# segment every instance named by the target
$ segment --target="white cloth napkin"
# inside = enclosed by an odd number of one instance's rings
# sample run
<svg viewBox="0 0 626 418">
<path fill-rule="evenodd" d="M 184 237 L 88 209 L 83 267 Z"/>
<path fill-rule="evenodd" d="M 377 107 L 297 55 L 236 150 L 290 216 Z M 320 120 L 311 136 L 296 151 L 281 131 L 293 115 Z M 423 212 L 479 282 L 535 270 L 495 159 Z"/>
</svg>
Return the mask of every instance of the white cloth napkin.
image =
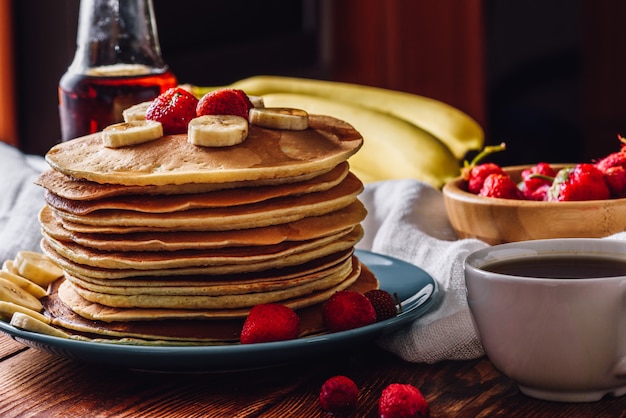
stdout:
<svg viewBox="0 0 626 418">
<path fill-rule="evenodd" d="M 368 214 L 364 222 L 365 236 L 357 247 L 397 258 L 421 267 L 439 284 L 439 290 L 434 307 L 426 314 L 401 330 L 379 340 L 378 345 L 408 361 L 434 363 L 443 360 L 460 360 L 481 357 L 484 352 L 475 331 L 466 299 L 463 268 L 465 257 L 473 251 L 488 246 L 484 242 L 472 239 L 458 240 L 448 220 L 440 191 L 424 183 L 414 180 L 390 180 L 368 184 L 360 197 L 368 210 Z"/>
<path fill-rule="evenodd" d="M 17 149 L 4 143 L 0 142 L 0 264 L 6 260 L 14 258 L 18 251 L 23 250 L 39 251 L 41 236 L 38 218 L 38 213 L 44 205 L 43 189 L 33 183 L 40 173 L 46 169 L 47 165 L 42 157 L 24 154 Z"/>
</svg>

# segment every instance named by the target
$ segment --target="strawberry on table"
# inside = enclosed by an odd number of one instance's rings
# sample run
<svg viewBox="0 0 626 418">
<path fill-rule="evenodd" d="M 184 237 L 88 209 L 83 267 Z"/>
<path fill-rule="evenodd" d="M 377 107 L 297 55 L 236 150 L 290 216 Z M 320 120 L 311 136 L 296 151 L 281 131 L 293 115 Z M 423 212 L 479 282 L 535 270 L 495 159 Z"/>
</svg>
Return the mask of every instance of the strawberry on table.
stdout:
<svg viewBox="0 0 626 418">
<path fill-rule="evenodd" d="M 334 332 L 356 328 L 375 323 L 376 321 L 376 313 L 369 299 L 360 292 L 343 290 L 335 293 L 324 303 L 322 312 L 325 325 L 329 331 Z"/>
<path fill-rule="evenodd" d="M 382 418 L 423 418 L 431 416 L 429 406 L 419 389 L 412 385 L 408 384 L 392 383 L 384 389 L 379 400 L 379 416 Z"/>
<path fill-rule="evenodd" d="M 240 337 L 241 344 L 247 344 L 276 341 L 288 340 L 298 338 L 300 331 L 300 321 L 298 315 L 291 308 L 278 304 L 260 304 L 253 307 L 245 320 Z"/>
<path fill-rule="evenodd" d="M 193 94 L 180 87 L 170 88 L 170 89 L 158 96 L 146 110 L 146 119 L 156 121 L 162 123 L 164 134 L 174 134 L 187 132 L 188 123 L 196 116 L 196 108 L 198 100 Z"/>
<path fill-rule="evenodd" d="M 574 166 L 560 169 L 548 193 L 548 200 L 553 201 L 575 201 L 598 200 L 609 199 L 611 193 L 607 185 L 602 172 L 594 164 L 586 163 L 581 163 Z"/>
<path fill-rule="evenodd" d="M 320 390 L 319 400 L 320 404 L 324 411 L 338 415 L 348 413 L 356 409 L 358 398 L 358 387 L 352 379 L 342 375 L 338 375 L 332 377 L 325 381 Z"/>
<path fill-rule="evenodd" d="M 248 96 L 242 90 L 234 89 L 219 89 L 205 94 L 199 101 L 196 107 L 196 116 L 211 115 L 233 115 L 240 116 L 248 120 L 249 114 L 249 110 L 254 107 Z"/>
</svg>

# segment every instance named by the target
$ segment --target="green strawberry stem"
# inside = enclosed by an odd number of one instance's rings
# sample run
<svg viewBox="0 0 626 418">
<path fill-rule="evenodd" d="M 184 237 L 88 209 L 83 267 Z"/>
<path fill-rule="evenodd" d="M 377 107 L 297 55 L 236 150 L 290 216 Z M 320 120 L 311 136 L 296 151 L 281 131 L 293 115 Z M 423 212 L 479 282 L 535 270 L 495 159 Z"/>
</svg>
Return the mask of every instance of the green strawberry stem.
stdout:
<svg viewBox="0 0 626 418">
<path fill-rule="evenodd" d="M 502 151 L 506 149 L 506 144 L 503 142 L 497 145 L 486 146 L 469 162 L 465 159 L 463 165 L 461 169 L 461 176 L 467 180 L 469 178 L 471 170 L 476 166 L 486 157 L 494 153 Z"/>
<path fill-rule="evenodd" d="M 473 167 L 480 163 L 485 157 L 494 153 L 502 151 L 506 149 L 506 144 L 503 142 L 497 145 L 485 146 L 470 162 L 464 161 L 464 167 Z"/>
</svg>

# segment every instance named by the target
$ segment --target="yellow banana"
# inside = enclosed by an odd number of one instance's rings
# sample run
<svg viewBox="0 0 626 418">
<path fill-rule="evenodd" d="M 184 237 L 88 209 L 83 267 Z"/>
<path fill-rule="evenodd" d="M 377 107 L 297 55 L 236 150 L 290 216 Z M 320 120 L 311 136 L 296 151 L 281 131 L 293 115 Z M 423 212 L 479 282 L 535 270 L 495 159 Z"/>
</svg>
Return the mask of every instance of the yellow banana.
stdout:
<svg viewBox="0 0 626 418">
<path fill-rule="evenodd" d="M 39 299 L 47 295 L 46 291 L 42 287 L 27 279 L 19 275 L 8 272 L 2 270 L 0 273 L 0 277 L 13 283 Z"/>
<path fill-rule="evenodd" d="M 401 119 L 369 109 L 318 97 L 296 94 L 277 93 L 262 95 L 265 105 L 269 107 L 288 107 L 302 109 L 311 114 L 320 114 L 331 115 L 352 124 L 364 137 L 364 147 L 349 160 L 352 170 L 365 182 L 369 182 L 388 179 L 409 178 L 419 179 L 439 188 L 446 180 L 459 175 L 459 163 L 449 149 L 440 141 L 429 133 Z"/>
<path fill-rule="evenodd" d="M 31 316 L 45 323 L 50 323 L 50 319 L 42 314 L 38 312 L 33 310 L 11 302 L 4 301 L 0 301 L 0 317 L 8 322 L 10 321 L 13 315 L 18 312 L 27 315 Z"/>
<path fill-rule="evenodd" d="M 24 307 L 39 312 L 43 311 L 43 307 L 40 301 L 34 296 L 6 279 L 0 278 L 0 301 L 10 302 Z"/>
<path fill-rule="evenodd" d="M 19 274 L 16 269 L 14 264 L 14 260 L 10 259 L 9 260 L 5 260 L 2 265 L 2 271 L 5 271 L 14 274 Z"/>
<path fill-rule="evenodd" d="M 251 95 L 264 95 L 274 93 L 295 93 L 328 98 L 337 101 L 354 104 L 387 113 L 406 120 L 436 136 L 449 147 L 458 160 L 464 159 L 468 151 L 482 149 L 484 142 L 484 132 L 481 126 L 471 117 L 458 109 L 440 101 L 419 95 L 398 91 L 369 86 L 338 82 L 301 78 L 277 76 L 254 76 L 234 82 L 227 87 L 240 89 Z M 194 94 L 200 96 L 217 87 L 193 87 Z"/>
<path fill-rule="evenodd" d="M 15 312 L 12 317 L 10 323 L 17 328 L 29 331 L 53 336 L 63 338 L 69 338 L 71 335 L 57 328 L 51 326 L 47 323 L 27 314 L 19 312 Z"/>
<path fill-rule="evenodd" d="M 17 270 L 19 275 L 43 287 L 46 287 L 55 280 L 59 278 L 63 275 L 63 270 L 53 262 L 44 254 L 30 251 L 19 251 L 14 260 L 14 265 Z"/>
</svg>

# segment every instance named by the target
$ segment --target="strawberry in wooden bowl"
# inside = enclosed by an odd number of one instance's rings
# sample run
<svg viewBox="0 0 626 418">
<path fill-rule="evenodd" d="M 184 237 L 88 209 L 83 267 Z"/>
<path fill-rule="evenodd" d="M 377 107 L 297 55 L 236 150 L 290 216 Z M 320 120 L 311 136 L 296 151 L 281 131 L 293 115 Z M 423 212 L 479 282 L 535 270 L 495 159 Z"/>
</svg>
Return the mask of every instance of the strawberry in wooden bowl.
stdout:
<svg viewBox="0 0 626 418">
<path fill-rule="evenodd" d="M 443 190 L 444 202 L 451 224 L 460 238 L 478 238 L 490 244 L 536 239 L 584 237 L 603 237 L 626 230 L 626 144 L 620 150 L 592 163 L 552 164 L 543 162 L 526 166 L 501 167 L 492 163 L 477 164 L 465 168 L 462 175 L 444 185 Z"/>
</svg>

